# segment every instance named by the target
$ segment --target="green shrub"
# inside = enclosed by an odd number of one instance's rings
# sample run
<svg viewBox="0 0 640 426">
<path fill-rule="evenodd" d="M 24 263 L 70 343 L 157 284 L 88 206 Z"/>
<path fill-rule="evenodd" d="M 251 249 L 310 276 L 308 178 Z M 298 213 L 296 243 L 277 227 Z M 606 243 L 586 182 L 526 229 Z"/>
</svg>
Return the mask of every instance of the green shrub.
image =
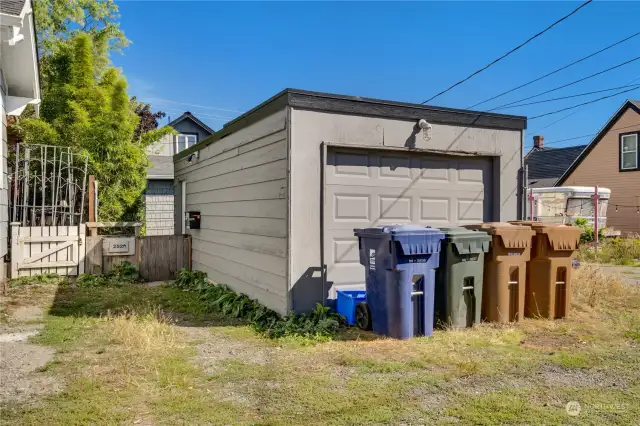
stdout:
<svg viewBox="0 0 640 426">
<path fill-rule="evenodd" d="M 338 330 L 344 323 L 344 318 L 336 313 L 331 312 L 329 308 L 318 304 L 314 310 L 307 314 L 296 314 L 292 312 L 283 317 L 274 311 L 243 294 L 237 293 L 225 285 L 213 284 L 208 281 L 206 273 L 199 271 L 189 271 L 181 268 L 173 285 L 185 291 L 192 291 L 200 293 L 200 298 L 213 312 L 220 312 L 226 315 L 247 320 L 257 331 L 270 338 L 278 338 L 292 336 L 299 336 L 316 338 L 320 339 L 333 337 Z"/>
<path fill-rule="evenodd" d="M 67 278 L 59 276 L 58 274 L 49 273 L 47 274 L 42 274 L 31 276 L 19 277 L 11 280 L 10 283 L 11 287 L 15 287 L 19 286 L 39 284 L 40 285 L 49 285 L 64 284 L 68 283 Z"/>
<path fill-rule="evenodd" d="M 640 239 L 626 238 L 616 238 L 612 239 L 605 239 L 600 243 L 597 251 L 592 247 L 581 245 L 578 255 L 580 260 L 588 262 L 598 262 L 607 264 L 622 265 L 633 265 L 640 264 Z"/>
<path fill-rule="evenodd" d="M 108 273 L 100 275 L 81 274 L 77 279 L 75 284 L 79 287 L 88 287 L 121 286 L 125 284 L 131 284 L 139 281 L 139 272 L 136 266 L 128 262 L 125 261 L 118 264 L 114 265 Z"/>
<path fill-rule="evenodd" d="M 576 218 L 575 222 L 575 226 L 581 228 L 583 232 L 582 233 L 580 239 L 580 243 L 589 243 L 594 241 L 595 239 L 594 227 L 589 225 L 588 224 L 588 220 L 584 218 Z M 600 241 L 604 240 L 604 229 L 598 229 L 598 236 Z"/>
</svg>

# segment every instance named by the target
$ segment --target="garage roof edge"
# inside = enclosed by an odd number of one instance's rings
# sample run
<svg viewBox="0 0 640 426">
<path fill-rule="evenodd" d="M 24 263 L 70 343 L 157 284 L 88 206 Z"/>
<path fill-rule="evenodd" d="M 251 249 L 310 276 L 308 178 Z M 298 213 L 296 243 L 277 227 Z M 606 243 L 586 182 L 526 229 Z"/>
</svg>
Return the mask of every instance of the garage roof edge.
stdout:
<svg viewBox="0 0 640 426">
<path fill-rule="evenodd" d="M 458 109 L 376 99 L 308 91 L 288 88 L 224 125 L 222 129 L 214 133 L 206 139 L 174 156 L 175 162 L 204 147 L 262 119 L 287 106 L 302 109 L 356 115 L 360 115 L 405 120 L 418 120 L 423 118 L 431 123 L 450 125 L 487 128 L 518 131 L 526 129 L 527 123 L 527 117 Z"/>
</svg>

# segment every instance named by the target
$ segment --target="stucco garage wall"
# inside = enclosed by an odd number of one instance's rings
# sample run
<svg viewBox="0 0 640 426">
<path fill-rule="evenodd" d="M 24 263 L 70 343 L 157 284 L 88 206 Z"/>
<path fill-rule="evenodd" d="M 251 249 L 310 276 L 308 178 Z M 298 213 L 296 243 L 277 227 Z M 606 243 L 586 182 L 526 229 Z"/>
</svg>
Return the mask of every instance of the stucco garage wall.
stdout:
<svg viewBox="0 0 640 426">
<path fill-rule="evenodd" d="M 290 218 L 291 224 L 290 247 L 290 285 L 293 292 L 290 308 L 298 310 L 309 309 L 309 299 L 318 298 L 318 292 L 322 292 L 321 269 L 321 184 L 320 179 L 323 162 L 321 158 L 322 143 L 351 147 L 369 148 L 377 150 L 394 150 L 399 156 L 410 147 L 420 150 L 430 150 L 444 154 L 468 154 L 492 158 L 492 181 L 494 185 L 492 207 L 494 220 L 512 220 L 517 218 L 517 182 L 522 159 L 520 131 L 475 128 L 433 124 L 431 140 L 424 140 L 422 134 L 415 131 L 416 121 L 408 121 L 320 112 L 291 108 L 291 183 Z"/>
<path fill-rule="evenodd" d="M 176 208 L 176 230 L 181 233 L 181 221 L 184 216 L 182 208 L 182 181 L 186 181 L 186 210 L 201 212 L 201 230 L 186 229 L 192 237 L 192 260 L 194 269 L 207 272 L 210 279 L 216 282 L 228 285 L 236 291 L 244 293 L 280 313 L 286 313 L 288 297 L 287 272 L 287 165 L 288 151 L 286 121 L 285 108 L 255 123 L 241 129 L 200 149 L 199 160 L 194 155 L 190 164 L 186 157 L 175 162 Z"/>
</svg>

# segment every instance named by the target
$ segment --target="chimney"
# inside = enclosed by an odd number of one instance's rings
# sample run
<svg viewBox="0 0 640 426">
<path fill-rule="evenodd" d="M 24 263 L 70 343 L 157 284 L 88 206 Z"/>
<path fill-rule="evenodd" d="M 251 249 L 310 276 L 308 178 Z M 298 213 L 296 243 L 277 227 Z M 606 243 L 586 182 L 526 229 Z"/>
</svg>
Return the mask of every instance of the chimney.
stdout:
<svg viewBox="0 0 640 426">
<path fill-rule="evenodd" d="M 544 136 L 533 136 L 533 140 L 534 148 L 540 149 L 544 148 Z"/>
</svg>

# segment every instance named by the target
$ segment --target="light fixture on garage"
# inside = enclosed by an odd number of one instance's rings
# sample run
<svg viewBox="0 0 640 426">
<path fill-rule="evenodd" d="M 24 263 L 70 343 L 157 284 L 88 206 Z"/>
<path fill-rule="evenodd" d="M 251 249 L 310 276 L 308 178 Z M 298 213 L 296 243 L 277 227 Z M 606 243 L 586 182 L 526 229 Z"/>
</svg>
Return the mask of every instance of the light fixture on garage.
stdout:
<svg viewBox="0 0 640 426">
<path fill-rule="evenodd" d="M 195 152 L 190 154 L 187 159 L 187 161 L 190 165 L 193 161 L 195 157 L 196 160 L 199 160 L 199 151 L 197 151 Z"/>
<path fill-rule="evenodd" d="M 431 140 L 432 134 L 432 125 L 429 123 L 424 119 L 420 119 L 418 122 L 418 127 L 422 130 L 423 138 L 426 142 L 427 141 Z"/>
</svg>

